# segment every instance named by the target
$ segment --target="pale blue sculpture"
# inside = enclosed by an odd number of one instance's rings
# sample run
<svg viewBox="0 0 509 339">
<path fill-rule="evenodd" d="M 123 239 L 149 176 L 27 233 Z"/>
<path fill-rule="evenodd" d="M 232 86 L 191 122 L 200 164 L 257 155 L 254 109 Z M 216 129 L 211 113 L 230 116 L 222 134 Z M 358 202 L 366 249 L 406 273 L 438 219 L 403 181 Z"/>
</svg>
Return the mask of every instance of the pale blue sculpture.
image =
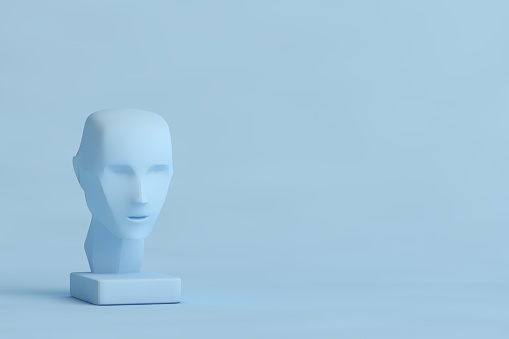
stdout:
<svg viewBox="0 0 509 339">
<path fill-rule="evenodd" d="M 150 235 L 165 200 L 169 184 L 173 173 L 170 131 L 166 122 L 161 116 L 151 112 L 134 109 L 117 109 L 94 112 L 86 120 L 80 147 L 73 161 L 75 174 L 84 192 L 87 205 L 92 215 L 92 219 L 85 243 L 85 250 L 92 273 L 71 273 L 71 296 L 99 305 L 112 304 L 169 303 L 180 302 L 180 279 L 155 273 L 146 272 L 140 273 L 144 251 L 144 239 Z"/>
</svg>

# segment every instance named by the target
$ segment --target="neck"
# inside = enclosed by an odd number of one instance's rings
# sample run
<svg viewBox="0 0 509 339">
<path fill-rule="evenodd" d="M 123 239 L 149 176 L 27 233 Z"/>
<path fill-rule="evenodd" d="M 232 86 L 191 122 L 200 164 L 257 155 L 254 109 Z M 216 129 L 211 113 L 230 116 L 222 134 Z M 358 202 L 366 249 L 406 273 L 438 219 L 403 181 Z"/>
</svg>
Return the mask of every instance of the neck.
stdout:
<svg viewBox="0 0 509 339">
<path fill-rule="evenodd" d="M 115 236 L 102 224 L 97 219 L 93 218 L 91 222 L 85 243 L 85 250 L 92 273 L 132 273 L 140 271 L 143 258 L 144 248 L 144 239 L 122 239 Z"/>
</svg>

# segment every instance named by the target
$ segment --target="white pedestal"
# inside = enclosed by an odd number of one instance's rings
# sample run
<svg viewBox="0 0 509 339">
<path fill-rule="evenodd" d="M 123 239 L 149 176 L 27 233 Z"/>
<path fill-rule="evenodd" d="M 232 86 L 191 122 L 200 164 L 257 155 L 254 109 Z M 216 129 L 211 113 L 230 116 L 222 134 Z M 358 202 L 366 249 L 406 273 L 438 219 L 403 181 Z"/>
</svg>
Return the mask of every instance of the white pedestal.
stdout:
<svg viewBox="0 0 509 339">
<path fill-rule="evenodd" d="M 176 303 L 180 302 L 181 292 L 181 278 L 150 272 L 116 274 L 102 274 L 74 272 L 70 274 L 70 294 L 74 297 L 96 305 L 148 304 L 167 303 Z"/>
</svg>

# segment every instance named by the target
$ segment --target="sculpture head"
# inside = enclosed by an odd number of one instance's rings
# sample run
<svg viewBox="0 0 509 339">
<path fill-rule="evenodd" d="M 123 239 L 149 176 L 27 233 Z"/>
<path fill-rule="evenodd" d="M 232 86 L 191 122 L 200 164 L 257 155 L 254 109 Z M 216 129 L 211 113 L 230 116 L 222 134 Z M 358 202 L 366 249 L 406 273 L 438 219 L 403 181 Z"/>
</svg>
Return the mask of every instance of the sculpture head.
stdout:
<svg viewBox="0 0 509 339">
<path fill-rule="evenodd" d="M 151 112 L 134 109 L 112 109 L 94 112 L 86 120 L 79 150 L 73 161 L 75 174 L 85 194 L 86 203 L 93 217 L 115 236 L 124 239 L 144 239 L 150 235 L 165 200 L 169 184 L 173 173 L 170 131 L 166 121 L 160 116 Z"/>
</svg>

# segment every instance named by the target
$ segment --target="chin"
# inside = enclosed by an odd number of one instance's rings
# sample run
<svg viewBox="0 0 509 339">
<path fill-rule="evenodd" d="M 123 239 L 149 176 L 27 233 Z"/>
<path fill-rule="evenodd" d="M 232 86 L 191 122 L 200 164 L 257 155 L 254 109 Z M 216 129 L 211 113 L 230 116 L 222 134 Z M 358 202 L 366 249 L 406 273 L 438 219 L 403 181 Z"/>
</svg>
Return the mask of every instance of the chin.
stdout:
<svg viewBox="0 0 509 339">
<path fill-rule="evenodd" d="M 129 239 L 134 240 L 143 239 L 147 238 L 150 234 L 153 228 L 153 224 L 148 222 L 144 223 L 139 223 L 134 224 L 130 222 L 127 224 L 121 224 L 117 226 L 116 232 L 113 232 L 116 236 L 125 239 Z"/>
</svg>

